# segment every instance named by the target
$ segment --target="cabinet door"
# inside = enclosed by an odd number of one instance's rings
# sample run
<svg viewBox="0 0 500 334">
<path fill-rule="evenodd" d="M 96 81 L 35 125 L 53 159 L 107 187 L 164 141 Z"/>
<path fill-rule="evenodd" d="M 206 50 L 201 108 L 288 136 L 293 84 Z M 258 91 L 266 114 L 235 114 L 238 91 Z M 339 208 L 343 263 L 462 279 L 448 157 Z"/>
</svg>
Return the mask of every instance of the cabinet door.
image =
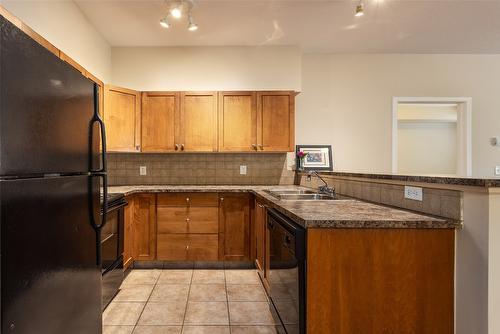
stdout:
<svg viewBox="0 0 500 334">
<path fill-rule="evenodd" d="M 124 213 L 124 249 L 123 253 L 124 263 L 124 269 L 128 268 L 133 262 L 133 256 L 132 258 L 133 250 L 133 242 L 134 238 L 133 231 L 134 209 L 134 197 L 126 197 L 128 204 L 125 208 Z"/>
<path fill-rule="evenodd" d="M 257 119 L 256 104 L 256 94 L 253 92 L 219 92 L 219 117 L 218 119 L 219 123 L 218 144 L 219 151 L 257 151 L 257 130 L 256 123 Z"/>
<path fill-rule="evenodd" d="M 241 261 L 250 260 L 250 231 L 249 227 L 250 223 L 250 200 L 248 194 L 225 193 L 220 195 L 219 216 L 219 238 L 220 242 L 219 251 L 219 258 L 225 260 L 234 260 Z"/>
<path fill-rule="evenodd" d="M 142 152 L 171 152 L 176 150 L 176 135 L 179 131 L 179 93 L 171 92 L 145 92 L 142 96 Z"/>
<path fill-rule="evenodd" d="M 155 260 L 156 242 L 156 203 L 154 194 L 140 194 L 135 197 L 134 204 L 133 237 L 134 235 L 133 252 L 133 256 L 134 260 Z"/>
<path fill-rule="evenodd" d="M 140 150 L 140 133 L 141 115 L 140 94 L 139 92 L 123 88 L 106 85 L 104 91 L 104 121 L 106 126 L 107 144 L 107 150 L 110 152 L 136 152 Z"/>
<path fill-rule="evenodd" d="M 257 95 L 257 122 L 258 150 L 271 152 L 276 151 L 280 152 L 294 151 L 295 123 L 295 108 L 294 106 L 295 92 L 259 92 Z"/>
<path fill-rule="evenodd" d="M 213 152 L 217 150 L 217 93 L 213 92 L 182 92 L 180 100 L 180 128 L 179 143 L 182 151 L 195 152 Z"/>
<path fill-rule="evenodd" d="M 255 214 L 255 231 L 256 265 L 258 270 L 263 273 L 265 266 L 265 240 L 266 218 L 266 209 L 264 205 L 258 201 L 256 201 Z"/>
</svg>

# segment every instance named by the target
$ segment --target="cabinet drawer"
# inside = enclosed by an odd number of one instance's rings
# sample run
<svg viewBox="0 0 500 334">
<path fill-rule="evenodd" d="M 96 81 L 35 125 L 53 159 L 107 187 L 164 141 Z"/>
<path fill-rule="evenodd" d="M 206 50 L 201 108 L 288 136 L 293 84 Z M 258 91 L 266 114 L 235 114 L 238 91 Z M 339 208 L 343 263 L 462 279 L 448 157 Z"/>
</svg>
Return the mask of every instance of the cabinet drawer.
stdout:
<svg viewBox="0 0 500 334">
<path fill-rule="evenodd" d="M 173 193 L 171 194 L 164 194 L 158 195 L 158 205 L 161 206 L 218 206 L 218 193 Z"/>
<path fill-rule="evenodd" d="M 157 260 L 174 260 L 181 261 L 185 260 L 196 261 L 203 261 L 218 260 L 218 234 L 159 234 L 157 241 Z"/>
<path fill-rule="evenodd" d="M 218 234 L 192 234 L 188 235 L 189 243 L 188 256 L 188 260 L 197 261 L 203 261 L 218 260 Z"/>
<path fill-rule="evenodd" d="M 180 207 L 162 206 L 158 206 L 157 211 L 157 225 L 158 233 L 218 233 L 218 207 L 199 207 L 187 206 Z"/>
<path fill-rule="evenodd" d="M 157 237 L 157 260 L 176 260 L 178 261 L 187 260 L 188 241 L 187 234 L 159 234 Z"/>
</svg>

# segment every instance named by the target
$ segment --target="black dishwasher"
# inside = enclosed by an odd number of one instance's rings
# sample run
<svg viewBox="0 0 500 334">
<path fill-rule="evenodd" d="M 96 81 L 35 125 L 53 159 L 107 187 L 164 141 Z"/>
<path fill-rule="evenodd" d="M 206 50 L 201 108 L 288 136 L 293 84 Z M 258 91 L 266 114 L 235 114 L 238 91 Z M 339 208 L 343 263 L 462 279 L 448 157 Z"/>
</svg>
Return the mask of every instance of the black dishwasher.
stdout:
<svg viewBox="0 0 500 334">
<path fill-rule="evenodd" d="M 268 280 L 270 285 L 270 296 L 274 309 L 281 323 L 288 334 L 306 334 L 306 237 L 306 230 L 302 227 L 273 209 L 269 209 L 267 216 L 267 228 L 269 232 L 269 259 L 270 259 Z"/>
</svg>

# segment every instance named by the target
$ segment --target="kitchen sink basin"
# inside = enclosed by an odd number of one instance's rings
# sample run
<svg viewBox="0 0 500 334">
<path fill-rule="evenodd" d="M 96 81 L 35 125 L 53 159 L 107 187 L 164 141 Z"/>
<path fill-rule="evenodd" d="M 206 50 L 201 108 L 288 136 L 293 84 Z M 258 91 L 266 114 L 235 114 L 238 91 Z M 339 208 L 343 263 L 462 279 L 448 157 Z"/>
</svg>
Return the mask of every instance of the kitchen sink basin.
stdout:
<svg viewBox="0 0 500 334">
<path fill-rule="evenodd" d="M 285 200 L 290 201 L 294 200 L 297 201 L 311 201 L 332 200 L 347 200 L 351 198 L 349 198 L 337 195 L 331 195 L 318 193 L 314 191 L 308 190 L 266 190 L 266 192 L 275 197 L 281 200 Z"/>
</svg>

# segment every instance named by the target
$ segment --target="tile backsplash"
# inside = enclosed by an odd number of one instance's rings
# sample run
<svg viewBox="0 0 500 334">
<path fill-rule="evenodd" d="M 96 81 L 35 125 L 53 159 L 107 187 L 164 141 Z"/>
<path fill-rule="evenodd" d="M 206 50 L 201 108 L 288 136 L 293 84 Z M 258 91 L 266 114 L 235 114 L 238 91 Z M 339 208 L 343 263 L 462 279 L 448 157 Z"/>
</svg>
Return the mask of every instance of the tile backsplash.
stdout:
<svg viewBox="0 0 500 334">
<path fill-rule="evenodd" d="M 434 215 L 457 220 L 463 220 L 462 197 L 462 192 L 453 190 L 439 189 L 423 187 L 423 201 L 417 201 L 404 198 L 404 184 L 388 184 L 375 182 L 352 180 L 345 178 L 322 175 L 329 185 L 335 187 L 337 193 L 344 195 L 353 197 L 372 202 Z M 314 177 L 309 181 L 305 174 L 301 174 L 298 178 L 298 184 L 308 187 L 316 188 L 323 183 L 318 178 Z"/>
<path fill-rule="evenodd" d="M 108 165 L 109 185 L 169 184 L 174 185 L 264 185 L 293 184 L 295 175 L 293 171 L 287 169 L 287 153 L 254 153 L 250 154 L 238 153 L 216 153 L 162 154 L 108 153 Z M 141 177 L 139 170 L 141 166 L 146 166 L 147 175 Z M 247 175 L 240 175 L 240 166 L 247 166 Z"/>
</svg>

